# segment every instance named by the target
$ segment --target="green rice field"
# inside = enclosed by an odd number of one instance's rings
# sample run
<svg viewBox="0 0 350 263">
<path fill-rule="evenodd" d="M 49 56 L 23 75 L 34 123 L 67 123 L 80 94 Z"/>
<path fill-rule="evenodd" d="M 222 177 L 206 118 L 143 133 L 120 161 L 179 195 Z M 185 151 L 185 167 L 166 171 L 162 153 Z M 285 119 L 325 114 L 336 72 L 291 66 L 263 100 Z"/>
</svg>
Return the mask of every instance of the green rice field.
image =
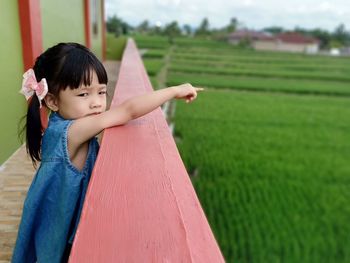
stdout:
<svg viewBox="0 0 350 263">
<path fill-rule="evenodd" d="M 315 96 L 303 96 L 251 92 L 207 91 L 192 105 L 177 104 L 175 128 L 180 153 L 190 173 L 197 170 L 197 174 L 192 181 L 227 262 L 350 262 L 349 222 L 350 218 L 349 166 L 350 148 L 349 134 L 350 130 L 348 99 L 332 98 L 319 98 Z"/>
<path fill-rule="evenodd" d="M 192 105 L 176 100 L 174 121 L 176 128 L 174 134 L 178 148 L 226 262 L 299 263 L 317 262 L 344 263 L 350 262 L 350 79 L 350 58 L 318 56 L 309 56 L 302 54 L 263 52 L 237 48 L 224 43 L 194 39 L 175 39 L 173 46 L 169 45 L 165 38 L 135 37 L 137 45 L 147 49 L 144 58 L 145 64 L 151 78 L 157 78 L 157 73 L 163 66 L 167 66 L 166 84 L 170 86 L 186 82 L 207 88 Z M 171 57 L 167 62 L 164 58 L 167 54 Z"/>
</svg>

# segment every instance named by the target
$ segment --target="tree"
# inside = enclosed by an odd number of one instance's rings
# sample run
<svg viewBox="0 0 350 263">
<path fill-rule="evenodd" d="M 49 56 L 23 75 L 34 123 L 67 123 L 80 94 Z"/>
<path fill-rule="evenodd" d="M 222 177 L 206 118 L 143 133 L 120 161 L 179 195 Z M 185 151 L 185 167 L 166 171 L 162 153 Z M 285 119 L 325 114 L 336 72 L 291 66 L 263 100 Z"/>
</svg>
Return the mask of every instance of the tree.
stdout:
<svg viewBox="0 0 350 263">
<path fill-rule="evenodd" d="M 341 24 L 335 28 L 333 35 L 334 40 L 335 40 L 342 44 L 343 45 L 349 44 L 350 40 L 350 33 L 347 32 L 344 24 Z"/>
<path fill-rule="evenodd" d="M 229 24 L 226 28 L 226 32 L 228 33 L 232 33 L 236 31 L 237 27 L 239 22 L 238 21 L 234 16 L 233 19 L 232 17 Z"/>
<path fill-rule="evenodd" d="M 144 21 L 140 23 L 137 27 L 137 31 L 143 34 L 148 33 L 149 33 L 150 29 L 150 26 L 148 20 L 144 20 Z"/>
<path fill-rule="evenodd" d="M 284 29 L 281 27 L 276 26 L 272 26 L 270 27 L 264 28 L 263 31 L 276 35 L 274 34 L 278 34 L 284 32 Z"/>
<path fill-rule="evenodd" d="M 174 21 L 166 25 L 165 26 L 164 31 L 163 31 L 166 36 L 168 36 L 169 42 L 172 43 L 173 43 L 174 36 L 175 37 L 181 35 L 181 30 L 177 22 L 178 21 Z"/>
<path fill-rule="evenodd" d="M 128 32 L 133 28 L 125 22 L 123 21 L 115 15 L 111 16 L 113 17 L 108 17 L 106 25 L 107 31 L 116 35 L 117 37 L 123 34 L 128 34 Z"/>
<path fill-rule="evenodd" d="M 316 38 L 319 39 L 320 43 L 320 48 L 323 49 L 328 49 L 330 47 L 331 39 L 332 38 L 330 33 L 328 31 L 321 29 L 315 29 L 310 31 L 310 35 L 311 35 Z"/>
<path fill-rule="evenodd" d="M 189 24 L 185 24 L 183 27 L 183 29 L 184 33 L 188 36 L 191 36 L 192 34 L 192 29 L 190 25 Z"/>
<path fill-rule="evenodd" d="M 209 26 L 209 22 L 208 18 L 204 18 L 201 23 L 199 27 L 197 29 L 195 33 L 198 36 L 206 36 L 210 34 Z"/>
<path fill-rule="evenodd" d="M 162 34 L 162 30 L 161 26 L 156 24 L 157 25 L 155 25 L 152 27 L 150 27 L 149 31 L 151 35 L 160 35 Z"/>
</svg>

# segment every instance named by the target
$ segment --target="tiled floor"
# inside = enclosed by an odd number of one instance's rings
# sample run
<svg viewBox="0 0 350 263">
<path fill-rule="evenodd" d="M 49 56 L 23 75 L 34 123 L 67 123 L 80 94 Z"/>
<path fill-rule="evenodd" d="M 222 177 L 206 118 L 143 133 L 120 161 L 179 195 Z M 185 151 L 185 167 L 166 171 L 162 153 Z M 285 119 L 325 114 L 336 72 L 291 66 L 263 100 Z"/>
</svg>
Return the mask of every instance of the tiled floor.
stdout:
<svg viewBox="0 0 350 263">
<path fill-rule="evenodd" d="M 28 188 L 32 180 L 34 173 L 34 169 L 31 162 L 27 157 L 25 147 L 23 146 L 13 154 L 6 162 L 3 166 L 4 170 L 0 172 L 0 261 L 1 263 L 10 261 L 13 247 L 15 242 L 23 204 Z"/>
<path fill-rule="evenodd" d="M 23 204 L 26 194 L 34 175 L 35 171 L 29 158 L 27 157 L 25 147 L 21 146 L 2 166 L 3 169 L 0 172 L 0 263 L 10 262 L 14 245 L 16 240 L 18 227 L 21 217 Z M 110 101 L 113 96 L 119 69 L 119 62 L 107 61 L 104 64 L 109 78 L 108 89 L 108 93 L 110 94 L 108 104 L 109 105 Z"/>
</svg>

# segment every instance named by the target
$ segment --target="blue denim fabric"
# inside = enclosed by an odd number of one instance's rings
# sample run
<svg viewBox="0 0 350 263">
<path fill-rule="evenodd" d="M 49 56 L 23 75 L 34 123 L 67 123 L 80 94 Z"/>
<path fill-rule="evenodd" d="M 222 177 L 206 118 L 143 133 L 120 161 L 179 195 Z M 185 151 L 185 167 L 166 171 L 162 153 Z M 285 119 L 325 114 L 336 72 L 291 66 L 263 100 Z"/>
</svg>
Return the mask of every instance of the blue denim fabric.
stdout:
<svg viewBox="0 0 350 263">
<path fill-rule="evenodd" d="M 28 263 L 37 262 L 44 263 L 48 262 L 57 263 L 61 262 L 64 251 L 68 243 L 72 244 L 79 221 L 82 208 L 86 192 L 99 147 L 96 138 L 90 139 L 88 155 L 84 168 L 80 171 L 74 167 L 69 158 L 67 147 L 67 132 L 72 120 L 66 120 L 56 113 L 52 113 L 49 120 L 49 124 L 44 134 L 42 142 L 42 161 L 38 170 L 28 191 L 26 199 L 24 203 L 22 217 L 12 259 L 12 263 Z"/>
</svg>

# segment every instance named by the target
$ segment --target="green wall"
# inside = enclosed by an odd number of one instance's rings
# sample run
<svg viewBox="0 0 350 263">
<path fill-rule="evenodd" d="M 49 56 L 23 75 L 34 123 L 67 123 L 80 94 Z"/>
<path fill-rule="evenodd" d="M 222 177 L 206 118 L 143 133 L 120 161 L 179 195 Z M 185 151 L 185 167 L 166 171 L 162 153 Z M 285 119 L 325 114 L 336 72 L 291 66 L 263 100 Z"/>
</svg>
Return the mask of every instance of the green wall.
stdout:
<svg viewBox="0 0 350 263">
<path fill-rule="evenodd" d="M 22 49 L 21 42 L 18 8 L 18 1 L 8 0 L 0 0 L 0 30 L 1 34 L 0 55 L 0 88 L 1 88 L 0 103 L 0 165 L 3 164 L 20 145 L 17 134 L 18 123 L 21 117 L 25 115 L 26 104 L 24 96 L 20 95 L 19 92 L 21 86 L 23 71 Z"/>
<path fill-rule="evenodd" d="M 0 30 L 1 34 L 0 55 L 0 70 L 1 74 L 0 83 L 1 92 L 0 101 L 0 165 L 4 163 L 21 144 L 17 136 L 18 130 L 18 124 L 22 116 L 26 115 L 26 103 L 24 97 L 19 92 L 21 85 L 23 72 L 24 68 L 23 64 L 19 17 L 18 10 L 18 1 L 10 0 L 0 0 Z M 77 42 L 85 45 L 84 16 L 84 0 L 41 0 L 40 5 L 42 22 L 43 46 L 44 50 L 60 42 Z M 92 4 L 96 7 L 95 21 L 97 21 L 97 34 L 93 34 L 93 25 L 90 25 L 92 50 L 101 60 L 102 56 L 102 38 L 101 5 L 100 0 L 90 0 L 92 14 L 93 12 Z"/>
<path fill-rule="evenodd" d="M 84 5 L 84 0 L 63 0 L 59 1 L 55 0 L 41 0 L 40 2 L 42 22 L 43 38 L 43 46 L 44 50 L 60 42 L 77 42 L 86 45 L 85 40 L 85 34 Z M 92 45 L 91 49 L 99 59 L 102 59 L 102 37 L 101 8 L 101 0 L 90 0 L 90 17 L 91 23 L 90 27 L 91 45 Z M 94 8 L 96 8 L 97 18 L 98 34 L 93 34 L 92 17 L 94 14 Z"/>
<path fill-rule="evenodd" d="M 77 42 L 85 45 L 84 20 L 84 0 L 41 0 L 40 3 L 42 23 L 43 41 L 43 49 L 45 50 L 50 47 L 58 43 L 63 42 Z"/>
<path fill-rule="evenodd" d="M 91 23 L 90 25 L 91 45 L 92 45 L 91 49 L 97 57 L 101 60 L 102 60 L 102 28 L 102 18 L 101 1 L 99 0 L 90 0 L 90 18 Z M 97 34 L 94 33 L 93 27 L 93 23 L 94 19 L 97 23 Z"/>
</svg>

